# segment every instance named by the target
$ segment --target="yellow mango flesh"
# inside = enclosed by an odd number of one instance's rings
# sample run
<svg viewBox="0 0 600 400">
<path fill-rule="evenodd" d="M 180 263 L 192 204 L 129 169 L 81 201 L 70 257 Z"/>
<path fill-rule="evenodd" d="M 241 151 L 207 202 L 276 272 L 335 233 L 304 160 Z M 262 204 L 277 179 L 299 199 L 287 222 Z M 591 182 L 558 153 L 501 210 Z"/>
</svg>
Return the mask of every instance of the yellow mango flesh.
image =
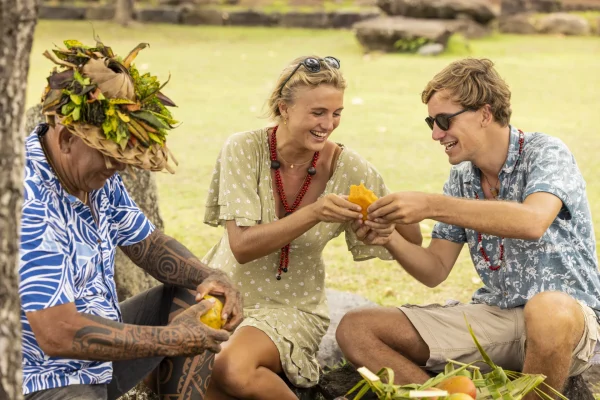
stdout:
<svg viewBox="0 0 600 400">
<path fill-rule="evenodd" d="M 349 201 L 362 207 L 361 212 L 363 216 L 363 220 L 367 220 L 367 209 L 372 203 L 379 198 L 370 190 L 365 187 L 363 183 L 359 185 L 351 185 L 350 189 L 350 193 L 348 199 Z"/>
</svg>

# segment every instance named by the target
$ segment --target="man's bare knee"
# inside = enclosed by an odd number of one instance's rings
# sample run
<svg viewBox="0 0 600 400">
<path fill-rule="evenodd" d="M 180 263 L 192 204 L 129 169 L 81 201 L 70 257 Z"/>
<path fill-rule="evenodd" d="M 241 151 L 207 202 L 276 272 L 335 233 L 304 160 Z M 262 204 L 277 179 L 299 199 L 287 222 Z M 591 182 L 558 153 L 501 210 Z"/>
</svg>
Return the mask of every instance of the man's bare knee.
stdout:
<svg viewBox="0 0 600 400">
<path fill-rule="evenodd" d="M 533 345 L 545 347 L 546 345 L 552 347 L 548 350 L 554 350 L 559 346 L 568 344 L 571 349 L 575 347 L 582 336 L 585 322 L 582 310 L 577 301 L 564 293 L 556 292 L 543 292 L 536 295 L 528 301 L 524 309 L 524 315 L 528 345 Z"/>
</svg>

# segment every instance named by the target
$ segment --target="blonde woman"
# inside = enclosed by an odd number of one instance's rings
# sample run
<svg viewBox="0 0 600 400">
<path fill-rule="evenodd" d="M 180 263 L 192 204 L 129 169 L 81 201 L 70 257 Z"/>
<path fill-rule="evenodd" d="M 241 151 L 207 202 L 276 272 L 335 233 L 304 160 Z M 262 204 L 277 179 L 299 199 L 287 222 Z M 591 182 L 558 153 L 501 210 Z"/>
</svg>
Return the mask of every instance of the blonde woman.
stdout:
<svg viewBox="0 0 600 400">
<path fill-rule="evenodd" d="M 390 254 L 375 241 L 367 246 L 357 239 L 350 223 L 361 218 L 360 207 L 347 201 L 343 196 L 349 193 L 350 184 L 363 183 L 380 197 L 388 193 L 383 180 L 375 168 L 354 151 L 329 139 L 340 123 L 346 82 L 340 70 L 340 61 L 333 57 L 300 57 L 284 69 L 268 102 L 270 114 L 277 126 L 232 135 L 226 142 L 218 158 L 210 186 L 205 221 L 208 225 L 225 227 L 222 238 L 203 259 L 209 266 L 224 271 L 238 287 L 243 298 L 245 319 L 217 356 L 207 399 L 297 399 L 282 378 L 284 374 L 295 387 L 315 386 L 319 377 L 319 367 L 315 356 L 320 342 L 328 327 L 329 319 L 325 291 L 325 266 L 321 253 L 329 241 L 344 232 L 349 250 L 357 261 L 375 257 L 390 259 Z M 404 225 L 400 232 L 405 238 L 419 245 L 422 240 L 418 225 Z M 393 224 L 379 224 L 373 227 L 374 235 L 389 236 L 394 229 Z"/>
</svg>

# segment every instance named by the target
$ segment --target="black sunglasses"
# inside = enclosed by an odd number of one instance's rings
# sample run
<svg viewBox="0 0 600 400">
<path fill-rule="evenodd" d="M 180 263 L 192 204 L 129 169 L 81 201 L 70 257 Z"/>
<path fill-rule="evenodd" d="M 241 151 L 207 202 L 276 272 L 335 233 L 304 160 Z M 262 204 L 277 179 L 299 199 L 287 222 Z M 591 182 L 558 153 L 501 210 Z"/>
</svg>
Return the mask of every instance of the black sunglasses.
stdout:
<svg viewBox="0 0 600 400">
<path fill-rule="evenodd" d="M 428 116 L 425 120 L 430 129 L 434 129 L 434 123 L 437 124 L 440 129 L 446 131 L 450 128 L 450 120 L 454 117 L 459 115 L 467 111 L 471 111 L 473 110 L 468 108 L 460 111 L 456 113 L 448 115 L 449 114 L 439 114 L 434 117 Z"/>
<path fill-rule="evenodd" d="M 282 84 L 279 90 L 279 94 L 281 97 L 283 89 L 287 83 L 301 66 L 304 66 L 308 71 L 312 73 L 318 73 L 321 69 L 321 61 L 325 62 L 332 68 L 339 69 L 341 64 L 339 59 L 331 56 L 328 56 L 322 59 L 311 57 L 305 59 L 298 64 L 292 72 Z"/>
</svg>

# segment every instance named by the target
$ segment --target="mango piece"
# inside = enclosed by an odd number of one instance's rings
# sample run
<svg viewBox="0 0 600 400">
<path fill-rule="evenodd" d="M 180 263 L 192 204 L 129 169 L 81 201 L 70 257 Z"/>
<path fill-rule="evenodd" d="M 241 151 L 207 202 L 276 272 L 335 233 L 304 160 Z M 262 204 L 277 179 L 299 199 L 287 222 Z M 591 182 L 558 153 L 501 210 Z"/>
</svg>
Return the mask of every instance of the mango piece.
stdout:
<svg viewBox="0 0 600 400">
<path fill-rule="evenodd" d="M 221 329 L 225 322 L 221 317 L 223 306 L 222 302 L 218 299 L 214 297 L 209 295 L 205 295 L 202 299 L 214 299 L 215 301 L 213 307 L 200 317 L 200 321 L 206 325 L 214 329 Z"/>
<path fill-rule="evenodd" d="M 348 199 L 349 201 L 362 207 L 361 212 L 363 216 L 363 220 L 367 220 L 367 208 L 374 202 L 379 198 L 370 190 L 365 187 L 363 183 L 359 185 L 350 185 L 350 193 Z"/>
</svg>

